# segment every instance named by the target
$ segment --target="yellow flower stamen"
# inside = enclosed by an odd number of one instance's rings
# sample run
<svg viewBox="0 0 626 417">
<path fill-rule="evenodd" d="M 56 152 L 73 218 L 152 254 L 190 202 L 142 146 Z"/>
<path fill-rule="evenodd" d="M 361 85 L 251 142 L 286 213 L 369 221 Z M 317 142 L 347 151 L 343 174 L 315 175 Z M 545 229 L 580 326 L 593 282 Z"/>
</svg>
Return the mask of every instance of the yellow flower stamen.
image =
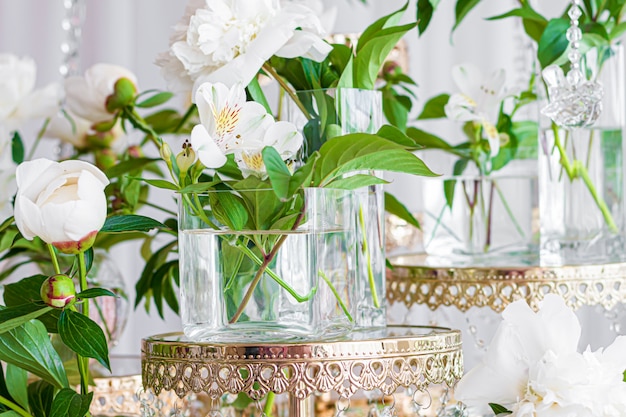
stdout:
<svg viewBox="0 0 626 417">
<path fill-rule="evenodd" d="M 261 172 L 264 166 L 263 158 L 261 153 L 257 153 L 250 155 L 244 152 L 242 154 L 242 159 L 248 168 L 252 170 L 257 172 Z"/>
</svg>

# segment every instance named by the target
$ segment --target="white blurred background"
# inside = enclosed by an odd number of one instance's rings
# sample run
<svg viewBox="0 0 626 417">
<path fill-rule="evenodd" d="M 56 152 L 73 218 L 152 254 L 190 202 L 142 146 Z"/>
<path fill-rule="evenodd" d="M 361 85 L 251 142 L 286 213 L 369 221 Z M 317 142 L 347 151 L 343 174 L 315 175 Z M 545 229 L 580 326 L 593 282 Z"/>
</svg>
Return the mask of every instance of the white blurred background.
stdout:
<svg viewBox="0 0 626 417">
<path fill-rule="evenodd" d="M 519 4 L 512 0 L 484 0 L 466 19 L 464 23 L 451 35 L 454 18 L 454 1 L 442 1 L 425 34 L 420 37 L 414 29 L 406 38 L 410 60 L 410 74 L 419 85 L 416 91 L 420 100 L 414 104 L 416 110 L 420 110 L 425 100 L 435 95 L 456 92 L 449 73 L 453 65 L 470 62 L 478 66 L 487 74 L 501 67 L 507 71 L 507 87 L 524 87 L 532 60 L 531 46 L 518 20 L 485 21 L 486 17 L 501 14 Z M 105 62 L 124 66 L 137 74 L 140 90 L 166 87 L 154 62 L 156 54 L 167 49 L 171 26 L 178 21 L 186 4 L 180 0 L 87 0 L 80 52 L 81 71 L 96 63 Z M 38 87 L 63 80 L 59 70 L 63 57 L 61 49 L 65 34 L 61 26 L 65 13 L 64 0 L 0 0 L 0 52 L 33 57 L 38 67 Z M 367 6 L 356 0 L 325 0 L 326 5 L 339 8 L 334 33 L 358 33 L 376 19 L 403 5 L 404 0 L 369 0 Z M 178 330 L 180 326 L 178 317 L 169 311 L 162 321 L 154 310 L 148 315 L 141 305 L 131 314 L 126 330 L 114 352 L 118 354 L 139 354 L 141 337 Z M 129 299 L 134 303 L 134 286 L 143 264 L 137 248 L 131 245 L 115 249 L 113 256 L 130 290 Z M 394 176 L 388 189 L 415 211 L 421 209 L 418 179 Z M 439 316 L 427 311 L 413 309 L 406 321 L 423 324 L 437 322 L 462 328 L 467 326 L 466 319 L 460 314 L 445 312 Z M 588 323 L 597 333 L 588 337 L 596 343 L 606 344 L 613 338 L 606 325 L 594 326 Z M 49 144 L 40 149 L 38 156 L 53 156 L 57 144 Z M 548 6 L 562 11 L 569 2 L 564 0 L 553 0 Z M 405 17 L 406 22 L 415 18 L 415 0 L 412 0 Z M 446 129 L 432 122 L 422 127 L 428 130 Z M 394 309 L 395 320 L 404 321 L 403 312 Z M 33 139 L 36 125 L 31 132 L 24 132 L 26 142 Z M 442 168 L 441 161 L 429 160 L 434 169 Z M 173 204 L 168 196 L 164 194 L 164 204 Z M 471 340 L 466 340 L 466 345 L 471 345 Z"/>
</svg>

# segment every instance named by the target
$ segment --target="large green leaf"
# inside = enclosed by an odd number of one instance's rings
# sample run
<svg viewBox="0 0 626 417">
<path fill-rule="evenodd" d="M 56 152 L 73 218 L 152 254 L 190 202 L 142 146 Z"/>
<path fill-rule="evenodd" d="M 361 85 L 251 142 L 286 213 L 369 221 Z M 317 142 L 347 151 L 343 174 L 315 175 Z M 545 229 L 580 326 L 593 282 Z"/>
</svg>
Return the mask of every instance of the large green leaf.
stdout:
<svg viewBox="0 0 626 417">
<path fill-rule="evenodd" d="M 39 380 L 28 385 L 28 398 L 32 414 L 36 417 L 49 417 L 50 412 L 53 401 L 55 389 L 54 386 L 45 381 Z"/>
<path fill-rule="evenodd" d="M 6 371 L 6 379 L 7 387 L 11 397 L 13 398 L 16 403 L 26 410 L 29 410 L 28 397 L 28 375 L 27 371 L 16 365 L 12 364 L 7 364 Z"/>
<path fill-rule="evenodd" d="M 418 31 L 419 35 L 423 34 L 427 28 L 431 20 L 433 13 L 435 9 L 433 5 L 430 0 L 418 0 L 417 3 L 416 17 L 418 22 Z"/>
<path fill-rule="evenodd" d="M 153 229 L 166 229 L 167 227 L 160 222 L 149 217 L 138 215 L 119 215 L 115 216 L 111 216 L 106 219 L 105 223 L 100 232 L 111 233 L 140 231 L 147 232 Z"/>
<path fill-rule="evenodd" d="M 448 103 L 450 95 L 448 94 L 440 94 L 428 100 L 425 104 L 422 111 L 418 117 L 418 120 L 431 119 L 442 118 L 446 117 L 446 114 L 444 108 L 447 103 Z"/>
<path fill-rule="evenodd" d="M 386 28 L 397 25 L 402 17 L 410 2 L 407 1 L 401 8 L 387 15 L 380 18 L 368 26 L 359 37 L 357 48 L 356 47 L 357 54 L 363 49 L 365 45 L 373 39 L 379 36 L 380 32 Z"/>
<path fill-rule="evenodd" d="M 415 141 L 402 131 L 395 126 L 387 125 L 383 125 L 376 133 L 376 135 L 388 140 L 396 143 L 407 149 L 414 150 L 420 149 L 423 146 L 417 145 Z"/>
<path fill-rule="evenodd" d="M 57 393 L 51 406 L 49 417 L 81 417 L 85 415 L 89 409 L 90 404 L 93 396 L 93 392 L 83 396 L 71 389 L 67 388 L 62 390 Z"/>
<path fill-rule="evenodd" d="M 389 182 L 381 178 L 379 178 L 373 175 L 361 174 L 354 175 L 334 180 L 329 184 L 330 187 L 339 189 L 352 190 L 373 185 L 382 184 L 388 184 Z"/>
<path fill-rule="evenodd" d="M 249 218 L 249 215 L 242 199 L 231 192 L 223 191 L 224 192 L 209 193 L 210 205 L 212 213 L 222 224 L 227 226 L 232 230 L 243 230 L 247 223 Z"/>
<path fill-rule="evenodd" d="M 0 335 L 22 325 L 30 320 L 35 319 L 47 313 L 53 308 L 45 305 L 31 304 L 24 304 L 18 306 L 8 307 L 0 310 Z"/>
<path fill-rule="evenodd" d="M 72 350 L 81 356 L 95 359 L 106 368 L 110 370 L 108 351 L 108 347 L 104 333 L 100 326 L 92 320 L 84 315 L 69 309 L 62 310 L 59 320 L 59 334 L 64 343 Z"/>
<path fill-rule="evenodd" d="M 405 205 L 400 202 L 396 197 L 389 193 L 385 192 L 384 198 L 385 209 L 387 212 L 396 216 L 417 228 L 421 228 L 418 221 Z"/>
<path fill-rule="evenodd" d="M 561 18 L 557 19 L 553 19 L 549 21 L 539 41 L 537 54 L 541 67 L 544 68 L 551 64 L 561 56 L 567 49 L 569 42 L 566 37 L 566 32 L 570 25 L 569 20 Z"/>
<path fill-rule="evenodd" d="M 49 336 L 44 325 L 39 320 L 33 320 L 26 323 L 21 326 L 0 335 L 0 360 L 16 365 L 38 376 L 59 388 L 68 387 L 68 382 L 62 362 L 59 356 L 51 344 Z"/>
<path fill-rule="evenodd" d="M 41 303 L 40 289 L 47 276 L 43 275 L 35 275 L 35 276 L 24 278 L 19 281 L 5 286 L 3 295 L 6 306 L 10 307 L 14 307 L 28 304 Z M 47 331 L 51 333 L 57 333 L 57 328 L 58 318 L 60 314 L 60 310 L 53 309 L 38 318 L 46 327 Z"/>
</svg>

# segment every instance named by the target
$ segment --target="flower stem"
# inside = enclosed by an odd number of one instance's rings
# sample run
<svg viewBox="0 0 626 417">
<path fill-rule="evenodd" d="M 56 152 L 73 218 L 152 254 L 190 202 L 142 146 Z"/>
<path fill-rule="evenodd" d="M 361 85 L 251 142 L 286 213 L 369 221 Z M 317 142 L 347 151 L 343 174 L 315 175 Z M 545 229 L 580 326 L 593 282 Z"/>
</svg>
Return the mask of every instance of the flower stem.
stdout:
<svg viewBox="0 0 626 417">
<path fill-rule="evenodd" d="M 56 275 L 57 274 L 61 274 L 60 266 L 59 265 L 55 250 L 53 245 L 51 244 L 47 244 L 48 249 L 50 254 L 50 256 L 53 266 Z"/>
<path fill-rule="evenodd" d="M 288 86 L 284 80 L 271 66 L 266 63 L 263 66 L 263 70 L 273 77 L 279 84 L 283 90 L 287 93 L 302 112 L 306 118 L 310 120 L 312 118 L 309 112 L 304 106 L 293 90 Z"/>
<path fill-rule="evenodd" d="M 494 189 L 494 183 L 495 182 L 491 181 L 490 187 L 488 207 L 487 216 L 487 222 L 486 237 L 485 244 L 483 252 L 487 253 L 491 244 L 492 232 L 493 211 Z"/>
<path fill-rule="evenodd" d="M 88 358 L 82 356 L 77 354 L 77 360 L 81 383 L 81 395 L 88 395 L 88 383 L 89 379 Z M 87 290 L 87 275 L 84 252 L 81 252 L 76 255 L 77 257 L 79 268 L 79 280 L 80 292 Z M 87 317 L 89 317 L 89 299 L 85 299 L 82 304 L 82 314 Z"/>
<path fill-rule="evenodd" d="M 331 291 L 337 300 L 340 306 L 344 313 L 347 317 L 350 322 L 354 321 L 346 306 L 336 289 L 332 283 L 324 273 L 321 269 L 318 273 L 323 280 L 324 280 L 331 290 Z M 380 306 L 375 306 L 378 307 Z"/>
<path fill-rule="evenodd" d="M 371 255 L 368 244 L 367 239 L 367 231 L 364 218 L 363 212 L 363 208 L 361 205 L 359 208 L 359 220 L 360 226 L 362 233 L 362 247 L 361 251 L 366 255 L 367 270 L 368 276 L 368 280 L 372 297 L 372 301 L 375 308 L 380 308 L 380 303 L 376 288 L 375 281 L 372 264 Z M 324 276 L 323 278 L 328 282 L 329 282 Z"/>
<path fill-rule="evenodd" d="M 172 133 L 177 134 L 180 130 L 185 124 L 189 119 L 196 109 L 196 105 L 195 104 L 191 104 Z"/>
<path fill-rule="evenodd" d="M 0 404 L 2 404 L 6 406 L 18 414 L 24 417 L 32 417 L 31 414 L 17 404 L 0 395 Z"/>
<path fill-rule="evenodd" d="M 265 256 L 263 261 L 256 273 L 245 294 L 237 310 L 233 316 L 229 321 L 230 324 L 237 322 L 251 298 L 264 273 L 267 269 L 269 265 L 277 254 L 280 248 L 288 236 L 287 234 L 282 234 L 270 252 Z M 305 208 L 303 207 L 291 230 L 294 230 L 299 226 L 304 216 Z"/>
<path fill-rule="evenodd" d="M 35 139 L 34 143 L 29 152 L 27 156 L 26 160 L 30 160 L 32 159 L 37 148 L 45 132 L 50 121 L 50 118 L 47 118 L 44 122 Z"/>
<path fill-rule="evenodd" d="M 263 414 L 268 417 L 272 417 L 272 410 L 274 403 L 275 398 L 275 394 L 273 391 L 269 391 L 267 395 L 263 410 Z"/>
</svg>

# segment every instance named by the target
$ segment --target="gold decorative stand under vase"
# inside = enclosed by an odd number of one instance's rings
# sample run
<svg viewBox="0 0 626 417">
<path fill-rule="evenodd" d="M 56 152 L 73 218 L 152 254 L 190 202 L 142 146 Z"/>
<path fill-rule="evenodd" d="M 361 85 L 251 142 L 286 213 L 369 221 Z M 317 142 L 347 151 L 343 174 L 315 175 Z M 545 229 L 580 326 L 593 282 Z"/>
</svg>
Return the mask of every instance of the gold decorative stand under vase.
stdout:
<svg viewBox="0 0 626 417">
<path fill-rule="evenodd" d="M 312 415 L 312 395 L 331 392 L 348 401 L 356 392 L 379 390 L 385 395 L 392 395 L 401 387 L 424 391 L 432 384 L 444 384 L 451 388 L 463 374 L 463 362 L 460 331 L 437 327 L 413 326 L 390 326 L 382 329 L 365 332 L 355 332 L 346 338 L 336 341 L 318 342 L 256 344 L 227 344 L 189 341 L 180 333 L 164 334 L 142 340 L 142 376 L 144 389 L 158 396 L 163 392 L 174 391 L 181 400 L 190 394 L 205 393 L 216 405 L 224 395 L 245 393 L 254 401 L 260 401 L 270 393 L 289 395 L 289 416 L 296 417 Z"/>
</svg>

